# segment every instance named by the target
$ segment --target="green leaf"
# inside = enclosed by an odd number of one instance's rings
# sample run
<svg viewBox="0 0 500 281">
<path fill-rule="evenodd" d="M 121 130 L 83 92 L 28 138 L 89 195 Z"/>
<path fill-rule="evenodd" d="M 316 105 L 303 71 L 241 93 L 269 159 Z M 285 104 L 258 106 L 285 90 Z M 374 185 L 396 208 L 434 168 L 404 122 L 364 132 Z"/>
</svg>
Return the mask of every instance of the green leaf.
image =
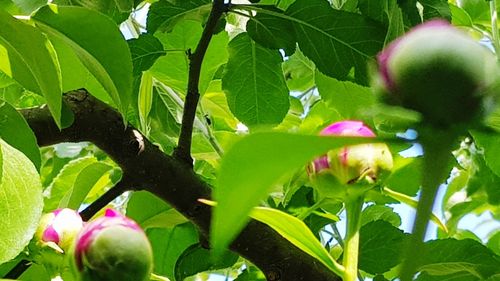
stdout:
<svg viewBox="0 0 500 281">
<path fill-rule="evenodd" d="M 487 243 L 488 248 L 492 250 L 495 254 L 500 255 L 500 231 L 498 231 L 492 235 L 489 239 Z"/>
<path fill-rule="evenodd" d="M 377 1 L 363 0 L 359 0 L 359 8 L 362 14 L 367 16 L 377 21 L 382 23 L 389 28 L 386 37 L 384 45 L 393 40 L 404 33 L 404 25 L 402 12 L 398 4 L 398 0 L 385 0 Z"/>
<path fill-rule="evenodd" d="M 127 41 L 129 46 L 132 58 L 133 66 L 133 74 L 138 76 L 141 72 L 149 69 L 159 57 L 164 56 L 166 53 L 160 40 L 156 37 L 150 34 L 146 33 L 141 35 L 135 39 L 131 39 Z"/>
<path fill-rule="evenodd" d="M 198 273 L 206 271 L 213 270 L 228 268 L 235 264 L 238 259 L 238 255 L 228 251 L 220 260 L 216 261 L 212 259 L 210 250 L 204 248 L 199 244 L 194 244 L 186 249 L 181 255 L 178 259 L 175 266 L 175 280 L 185 280 L 186 277 L 192 276 Z"/>
<path fill-rule="evenodd" d="M 132 0 L 115 0 L 111 1 L 107 0 L 80 0 L 76 1 L 72 0 L 56 0 L 51 3 L 62 6 L 74 5 L 84 7 L 88 9 L 95 10 L 108 16 L 112 18 L 116 23 L 120 23 L 124 21 L 128 18 L 134 7 L 134 4 Z"/>
<path fill-rule="evenodd" d="M 388 178 L 385 183 L 389 188 L 398 192 L 411 196 L 416 196 L 417 193 L 420 187 L 422 174 L 422 159 L 418 158 L 397 158 L 393 171 Z"/>
<path fill-rule="evenodd" d="M 0 100 L 0 137 L 16 149 L 24 153 L 34 164 L 37 170 L 39 170 L 41 165 L 41 157 L 40 152 L 35 135 L 21 114 L 16 109 L 6 102 Z"/>
<path fill-rule="evenodd" d="M 451 20 L 451 14 L 448 2 L 447 0 L 419 0 L 419 2 L 423 7 L 423 16 L 424 20 L 428 20 L 434 18 L 444 18 L 448 20 Z"/>
<path fill-rule="evenodd" d="M 490 250 L 480 243 L 474 240 L 468 239 L 462 240 L 446 239 L 434 240 L 426 243 L 423 254 L 422 263 L 419 269 L 429 275 L 438 276 L 444 279 L 449 275 L 453 276 L 459 280 L 483 280 L 494 274 L 499 272 L 500 264 L 500 257 L 496 255 Z M 470 279 L 458 279 L 457 277 L 465 278 L 466 277 Z"/>
<path fill-rule="evenodd" d="M 316 156 L 322 155 L 328 150 L 355 143 L 366 142 L 367 139 L 344 137 L 334 137 L 314 136 L 280 133 L 256 133 L 248 136 L 233 145 L 226 153 L 222 159 L 214 195 L 218 205 L 215 209 L 212 225 L 211 241 L 215 250 L 221 252 L 235 238 L 248 221 L 248 215 L 253 207 L 258 205 L 259 201 L 264 199 L 273 186 L 286 176 L 303 167 Z"/>
<path fill-rule="evenodd" d="M 405 234 L 399 229 L 388 222 L 383 220 L 378 220 L 367 223 L 360 229 L 359 266 L 360 269 L 371 274 L 377 274 L 387 272 L 393 267 L 400 263 L 402 256 L 401 254 L 405 239 Z"/>
<path fill-rule="evenodd" d="M 342 80 L 347 78 L 352 68 L 354 68 L 354 75 L 357 82 L 363 84 L 368 85 L 367 62 L 382 49 L 386 32 L 382 26 L 374 21 L 358 14 L 332 9 L 327 0 L 297 0 L 286 11 L 287 18 L 293 22 L 297 41 L 302 52 L 313 61 L 318 69 L 326 75 Z"/>
<path fill-rule="evenodd" d="M 190 223 L 186 223 L 172 228 L 151 228 L 146 231 L 148 237 L 152 245 L 154 261 L 154 273 L 159 275 L 166 276 L 172 280 L 175 280 L 175 266 L 179 258 L 186 249 L 192 245 L 198 243 L 199 237 L 196 228 Z"/>
<path fill-rule="evenodd" d="M 222 87 L 226 94 L 229 107 L 234 115 L 247 126 L 268 125 L 276 125 L 282 121 L 289 109 L 289 92 L 286 86 L 281 65 L 283 60 L 281 54 L 276 50 L 270 50 L 257 45 L 246 33 L 242 33 L 231 40 L 228 47 L 229 51 L 229 60 L 226 66 L 224 75 L 222 79 Z"/>
<path fill-rule="evenodd" d="M 61 86 L 60 70 L 54 52 L 52 45 L 48 42 L 46 37 L 38 30 L 14 18 L 1 9 L 0 11 L 0 45 L 0 70 L 16 81 L 28 90 L 45 97 L 49 109 L 57 125 L 61 127 L 61 107 L 62 101 L 61 97 L 62 93 Z"/>
<path fill-rule="evenodd" d="M 296 41 L 294 32 L 289 32 L 293 30 L 293 26 L 290 22 L 279 17 L 274 16 L 271 14 L 258 12 L 256 16 L 251 16 L 246 26 L 246 30 L 252 39 L 264 47 L 272 49 L 284 49 L 286 54 L 292 54 L 295 49 Z M 282 11 L 272 6 L 268 10 L 275 13 L 282 13 Z"/>
<path fill-rule="evenodd" d="M 250 215 L 254 219 L 266 224 L 272 228 L 298 248 L 310 255 L 322 263 L 338 275 L 343 275 L 343 268 L 338 264 L 335 261 L 329 253 L 317 239 L 308 227 L 299 219 L 286 213 L 275 209 L 262 207 L 258 207 L 253 209 Z"/>
<path fill-rule="evenodd" d="M 500 176 L 500 158 L 497 156 L 500 155 L 500 146 L 497 145 L 500 141 L 500 134 L 490 133 L 485 133 L 477 131 L 470 131 L 471 135 L 472 135 L 477 146 L 484 149 L 484 156 L 487 166 L 498 176 Z"/>
<path fill-rule="evenodd" d="M 201 22 L 209 13 L 211 8 L 211 1 L 207 0 L 188 0 L 174 1 L 160 0 L 160 1 L 153 3 L 149 9 L 146 26 L 149 33 L 153 33 L 158 30 L 166 32 L 170 32 L 178 22 L 184 19 L 197 20 Z"/>
<path fill-rule="evenodd" d="M 185 93 L 187 89 L 189 60 L 186 53 L 189 50 L 194 51 L 200 38 L 203 29 L 200 23 L 192 20 L 185 20 L 177 24 L 171 33 L 165 34 L 158 34 L 157 36 L 163 44 L 165 50 L 167 55 L 158 59 L 150 70 L 154 77 L 180 93 Z M 200 76 L 199 91 L 202 96 L 208 87 L 219 67 L 226 63 L 228 55 L 226 48 L 229 38 L 226 32 L 222 32 L 213 36 L 211 40 L 204 58 Z"/>
<path fill-rule="evenodd" d="M 62 208 L 79 209 L 81 204 L 92 189 L 103 177 L 109 176 L 109 172 L 113 169 L 113 167 L 104 163 L 98 162 L 89 165 L 82 169 L 78 174 L 74 182 L 73 187 L 66 191 L 66 195 L 62 199 L 59 204 L 58 208 Z"/>
<path fill-rule="evenodd" d="M 469 14 L 463 9 L 457 6 L 450 4 L 450 10 L 452 17 L 452 24 L 456 26 L 467 26 L 472 27 L 473 23 L 471 18 Z"/>
<path fill-rule="evenodd" d="M 40 9 L 32 18 L 40 29 L 49 34 L 58 37 L 71 47 L 83 64 L 104 88 L 122 114 L 123 116 L 127 111 L 128 105 L 130 101 L 132 92 L 132 64 L 130 51 L 123 36 L 118 27 L 110 18 L 98 12 L 81 7 L 69 6 L 60 6 L 48 5 Z"/>
<path fill-rule="evenodd" d="M 88 157 L 79 158 L 71 161 L 67 164 L 64 167 L 54 179 L 50 185 L 46 190 L 44 195 L 46 196 L 44 202 L 44 212 L 52 211 L 58 208 L 60 203 L 63 198 L 71 196 L 76 181 L 82 171 L 87 167 L 97 162 L 96 158 L 92 156 L 86 156 Z"/>
<path fill-rule="evenodd" d="M 370 88 L 364 87 L 354 83 L 347 81 L 342 82 L 324 75 L 317 71 L 315 78 L 316 84 L 321 97 L 328 107 L 337 111 L 343 119 L 360 119 L 358 117 L 375 103 L 375 96 L 373 92 Z"/>
<path fill-rule="evenodd" d="M 142 75 L 139 89 L 138 98 L 138 113 L 142 131 L 148 134 L 149 130 L 148 117 L 150 113 L 152 107 L 153 101 L 153 77 L 149 71 L 145 71 Z"/>
<path fill-rule="evenodd" d="M 174 209 L 167 204 L 162 200 L 149 192 L 143 191 L 137 191 L 132 194 L 127 205 L 127 216 L 133 219 L 144 229 L 155 228 L 172 228 L 176 226 L 187 222 L 188 220 Z"/>
<path fill-rule="evenodd" d="M 32 0 L 28 1 L 24 0 L 15 0 L 11 1 L 13 2 L 25 13 L 29 15 L 30 14 L 37 9 L 47 4 L 47 1 L 45 0 Z"/>
<path fill-rule="evenodd" d="M 41 215 L 43 206 L 42 193 L 42 187 L 38 173 L 34 165 L 24 154 L 10 146 L 0 138 L 1 156 L 1 166 L 0 203 L 0 237 L 0 264 L 12 259 L 20 253 L 28 243 L 34 234 Z"/>
<path fill-rule="evenodd" d="M 315 86 L 315 72 L 316 68 L 313 62 L 310 60 L 297 48 L 294 54 L 287 59 L 283 64 L 283 70 L 288 88 L 289 90 L 294 91 L 299 91 L 303 92 L 312 88 Z"/>
<path fill-rule="evenodd" d="M 395 227 L 399 227 L 401 224 L 401 217 L 397 213 L 393 211 L 393 208 L 383 205 L 370 205 L 363 210 L 361 220 L 361 225 L 365 225 L 373 221 L 382 220 L 388 222 Z"/>
</svg>

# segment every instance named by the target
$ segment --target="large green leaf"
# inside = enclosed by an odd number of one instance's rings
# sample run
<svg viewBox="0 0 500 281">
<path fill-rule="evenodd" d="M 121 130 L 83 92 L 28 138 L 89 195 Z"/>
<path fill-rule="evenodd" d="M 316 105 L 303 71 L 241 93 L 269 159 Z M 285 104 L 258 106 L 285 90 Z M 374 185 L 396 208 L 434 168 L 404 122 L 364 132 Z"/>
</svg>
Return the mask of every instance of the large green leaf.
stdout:
<svg viewBox="0 0 500 281">
<path fill-rule="evenodd" d="M 42 211 L 43 206 L 42 193 L 42 188 L 39 176 L 34 165 L 24 154 L 10 146 L 0 139 L 1 155 L 1 160 L 0 209 L 0 243 L 0 264 L 1 264 L 13 258 L 21 252 L 31 239 L 37 227 Z"/>
<path fill-rule="evenodd" d="M 286 17 L 293 23 L 297 41 L 302 52 L 314 62 L 319 70 L 329 76 L 345 80 L 353 67 L 356 81 L 363 84 L 369 83 L 366 64 L 383 46 L 386 30 L 377 22 L 358 14 L 332 9 L 327 0 L 298 0 L 286 10 Z"/>
<path fill-rule="evenodd" d="M 342 275 L 343 268 L 338 264 L 336 262 L 311 231 L 304 222 L 297 218 L 286 213 L 273 208 L 257 207 L 252 210 L 250 216 L 255 219 L 266 224 L 275 230 L 281 235 L 297 247 L 307 253 L 321 262 L 338 275 Z"/>
<path fill-rule="evenodd" d="M 384 220 L 377 220 L 365 224 L 360 230 L 359 263 L 359 268 L 364 271 L 373 274 L 383 273 L 389 270 L 400 262 L 402 257 L 401 253 L 401 249 L 404 245 L 405 234 L 401 230 Z"/>
<path fill-rule="evenodd" d="M 28 90 L 45 97 L 49 109 L 56 123 L 61 127 L 61 107 L 62 101 L 61 97 L 62 93 L 61 88 L 60 69 L 55 57 L 53 48 L 44 35 L 38 30 L 14 18 L 4 11 L 0 9 L 0 49 L 0 70 L 16 81 Z"/>
<path fill-rule="evenodd" d="M 35 135 L 34 134 L 21 114 L 13 107 L 9 104 L 1 100 L 0 101 L 0 137 L 12 146 L 25 154 L 33 163 L 38 170 L 40 169 L 41 161 L 41 157 L 40 152 Z"/>
<path fill-rule="evenodd" d="M 448 20 L 451 20 L 451 12 L 449 7 L 448 0 L 419 0 L 419 2 L 423 7 L 423 16 L 424 20 L 428 20 L 434 18 L 444 18 Z"/>
<path fill-rule="evenodd" d="M 40 9 L 32 18 L 40 29 L 49 34 L 58 37 L 71 47 L 83 64 L 104 88 L 122 114 L 126 113 L 127 108 L 131 98 L 132 88 L 132 61 L 130 51 L 125 40 L 118 27 L 110 18 L 98 12 L 81 7 L 69 6 L 60 6 L 48 5 Z"/>
<path fill-rule="evenodd" d="M 226 66 L 224 75 L 222 79 L 222 87 L 226 94 L 229 107 L 236 118 L 248 126 L 265 125 L 269 124 L 274 125 L 282 121 L 289 109 L 289 93 L 283 75 L 281 64 L 283 59 L 279 51 L 265 48 L 258 45 L 245 33 L 241 33 L 230 41 L 229 46 L 229 60 Z"/>
<path fill-rule="evenodd" d="M 227 247 L 248 221 L 248 215 L 253 207 L 258 205 L 259 201 L 265 198 L 271 188 L 286 176 L 303 167 L 316 156 L 320 155 L 331 149 L 354 143 L 367 142 L 367 139 L 343 137 L 335 137 L 315 136 L 280 133 L 255 133 L 244 138 L 229 149 L 222 159 L 214 195 L 218 205 L 214 212 L 214 218 L 212 222 L 212 231 L 211 240 L 213 246 L 218 252 Z"/>
<path fill-rule="evenodd" d="M 444 239 L 440 240 L 434 240 L 426 243 L 423 254 L 422 263 L 419 269 L 429 275 L 434 276 L 439 276 L 443 281 L 448 276 L 453 276 L 457 279 L 452 280 L 483 280 L 494 274 L 500 273 L 500 256 L 495 255 L 493 252 L 477 241 L 470 239 L 461 240 L 449 239 Z M 417 280 L 428 280 L 425 278 L 420 278 Z"/>
<path fill-rule="evenodd" d="M 160 0 L 160 1 L 153 3 L 149 9 L 147 21 L 147 29 L 149 33 L 153 33 L 158 29 L 162 31 L 170 32 L 173 28 L 180 20 L 185 19 L 197 20 L 201 21 L 209 14 L 211 7 L 211 1 L 207 0 L 178 0 L 174 1 Z"/>
<path fill-rule="evenodd" d="M 315 85 L 315 73 L 316 68 L 313 62 L 306 57 L 304 55 L 298 48 L 283 64 L 283 70 L 288 88 L 292 91 L 301 91 L 303 92 L 313 88 Z"/>
<path fill-rule="evenodd" d="M 187 88 L 189 61 L 186 51 L 190 50 L 194 51 L 202 34 L 203 29 L 200 22 L 190 20 L 186 20 L 178 23 L 170 34 L 157 34 L 157 36 L 163 44 L 164 48 L 167 53 L 166 56 L 159 58 L 150 70 L 154 77 L 179 92 L 185 93 Z M 213 36 L 211 40 L 204 58 L 200 76 L 199 89 L 200 95 L 204 94 L 219 67 L 227 62 L 228 55 L 226 48 L 229 38 L 225 31 Z"/>
</svg>

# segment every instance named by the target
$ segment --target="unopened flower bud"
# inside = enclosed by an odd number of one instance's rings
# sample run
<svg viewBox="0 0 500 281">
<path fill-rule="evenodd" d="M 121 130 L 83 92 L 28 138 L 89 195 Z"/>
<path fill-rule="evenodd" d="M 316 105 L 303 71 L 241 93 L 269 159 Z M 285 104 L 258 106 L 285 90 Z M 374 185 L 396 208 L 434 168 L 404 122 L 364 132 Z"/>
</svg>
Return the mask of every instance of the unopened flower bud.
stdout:
<svg viewBox="0 0 500 281">
<path fill-rule="evenodd" d="M 149 280 L 153 262 L 152 257 L 152 249 L 147 237 L 144 232 L 134 221 L 111 209 L 107 209 L 104 216 L 87 223 L 77 239 L 74 258 L 76 267 L 80 280 L 87 281 L 106 281 L 110 280 L 131 281 L 140 281 Z"/>
<path fill-rule="evenodd" d="M 465 124 L 476 120 L 481 116 L 483 109 L 483 97 L 487 90 L 493 83 L 497 77 L 498 71 L 495 57 L 492 52 L 472 39 L 468 35 L 442 20 L 432 20 L 416 27 L 403 36 L 397 39 L 383 50 L 378 56 L 379 74 L 385 91 L 390 93 L 385 98 L 391 103 L 398 104 L 421 113 L 424 121 L 436 127 L 441 127 L 445 128 L 457 124 Z"/>
<path fill-rule="evenodd" d="M 329 173 L 336 177 L 339 182 L 343 184 L 349 184 L 357 182 L 359 180 L 367 180 L 370 182 L 375 182 L 380 172 L 385 171 L 391 171 L 393 164 L 392 156 L 386 144 L 380 143 L 370 143 L 368 144 L 363 144 L 347 146 L 340 149 L 335 149 L 316 159 L 308 166 L 308 171 L 309 175 L 314 176 Z M 332 124 L 321 131 L 320 135 L 366 137 L 371 138 L 376 137 L 374 133 L 360 121 L 340 121 Z"/>
<path fill-rule="evenodd" d="M 60 251 L 67 251 L 73 243 L 78 233 L 83 228 L 83 222 L 77 211 L 67 208 L 56 210 L 50 213 L 44 214 L 41 219 L 40 223 L 35 234 L 37 241 L 43 245 L 48 245 L 53 247 L 57 246 Z"/>
</svg>

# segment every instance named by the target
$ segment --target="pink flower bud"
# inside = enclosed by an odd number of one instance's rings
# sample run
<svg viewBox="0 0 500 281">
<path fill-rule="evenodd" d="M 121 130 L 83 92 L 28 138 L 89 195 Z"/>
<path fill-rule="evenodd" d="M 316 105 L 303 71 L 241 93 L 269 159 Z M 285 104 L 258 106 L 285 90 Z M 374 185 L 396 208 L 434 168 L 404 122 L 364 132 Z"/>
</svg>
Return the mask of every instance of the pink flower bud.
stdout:
<svg viewBox="0 0 500 281">
<path fill-rule="evenodd" d="M 75 253 L 74 257 L 80 280 L 102 281 L 107 280 L 140 281 L 149 280 L 152 268 L 152 249 L 147 237 L 142 229 L 134 221 L 111 209 L 107 209 L 104 216 L 96 219 L 86 224 L 77 239 Z"/>
<path fill-rule="evenodd" d="M 382 143 L 376 143 L 374 144 L 363 144 L 348 146 L 330 151 L 327 154 L 316 159 L 308 166 L 308 172 L 310 176 L 319 175 L 323 173 L 329 173 L 335 176 L 340 183 L 345 184 L 349 184 L 354 183 L 361 179 L 366 179 L 373 183 L 376 180 L 380 171 L 390 171 L 393 165 L 392 156 L 387 146 Z M 376 137 L 372 130 L 359 121 L 342 121 L 331 124 L 320 132 L 320 135 L 343 136 L 366 137 L 371 138 Z"/>
<path fill-rule="evenodd" d="M 487 90 L 498 77 L 498 68 L 495 57 L 492 52 L 472 39 L 465 33 L 442 20 L 432 20 L 418 26 L 393 42 L 378 55 L 379 75 L 383 90 L 390 94 L 384 97 L 388 102 L 398 104 L 421 113 L 424 121 L 436 127 L 447 127 L 478 120 L 483 112 L 483 97 Z"/>
<path fill-rule="evenodd" d="M 54 244 L 64 251 L 67 251 L 72 244 L 76 236 L 83 226 L 83 222 L 79 214 L 74 210 L 65 208 L 56 210 L 50 213 L 44 214 L 41 219 L 40 224 L 36 232 L 35 236 L 39 242 L 44 245 L 50 243 Z"/>
</svg>

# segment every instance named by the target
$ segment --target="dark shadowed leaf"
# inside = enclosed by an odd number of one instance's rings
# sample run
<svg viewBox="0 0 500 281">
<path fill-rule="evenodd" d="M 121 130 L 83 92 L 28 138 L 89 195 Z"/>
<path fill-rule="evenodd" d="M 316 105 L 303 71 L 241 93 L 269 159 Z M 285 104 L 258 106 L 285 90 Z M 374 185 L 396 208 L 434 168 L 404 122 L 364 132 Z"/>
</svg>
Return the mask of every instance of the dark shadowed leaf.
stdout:
<svg viewBox="0 0 500 281">
<path fill-rule="evenodd" d="M 159 39 L 152 35 L 145 33 L 147 34 L 142 34 L 136 39 L 131 39 L 127 41 L 129 46 L 132 58 L 133 66 L 133 75 L 139 75 L 143 71 L 148 70 L 154 63 L 158 58 L 166 54 L 164 50 L 163 46 Z"/>
<path fill-rule="evenodd" d="M 175 280 L 183 280 L 187 277 L 192 276 L 198 273 L 205 271 L 213 270 L 222 269 L 230 267 L 235 264 L 238 259 L 238 255 L 232 252 L 227 252 L 220 258 L 222 259 L 215 260 L 212 258 L 210 250 L 204 248 L 199 244 L 194 244 L 186 249 L 181 255 L 178 259 L 175 268 Z"/>
<path fill-rule="evenodd" d="M 332 9 L 327 0 L 297 0 L 286 11 L 287 19 L 293 22 L 298 43 L 303 53 L 313 61 L 321 72 L 329 76 L 345 80 L 353 68 L 356 81 L 363 84 L 368 84 L 367 68 L 366 64 L 380 51 L 383 46 L 386 30 L 377 22 L 358 14 Z"/>
</svg>

